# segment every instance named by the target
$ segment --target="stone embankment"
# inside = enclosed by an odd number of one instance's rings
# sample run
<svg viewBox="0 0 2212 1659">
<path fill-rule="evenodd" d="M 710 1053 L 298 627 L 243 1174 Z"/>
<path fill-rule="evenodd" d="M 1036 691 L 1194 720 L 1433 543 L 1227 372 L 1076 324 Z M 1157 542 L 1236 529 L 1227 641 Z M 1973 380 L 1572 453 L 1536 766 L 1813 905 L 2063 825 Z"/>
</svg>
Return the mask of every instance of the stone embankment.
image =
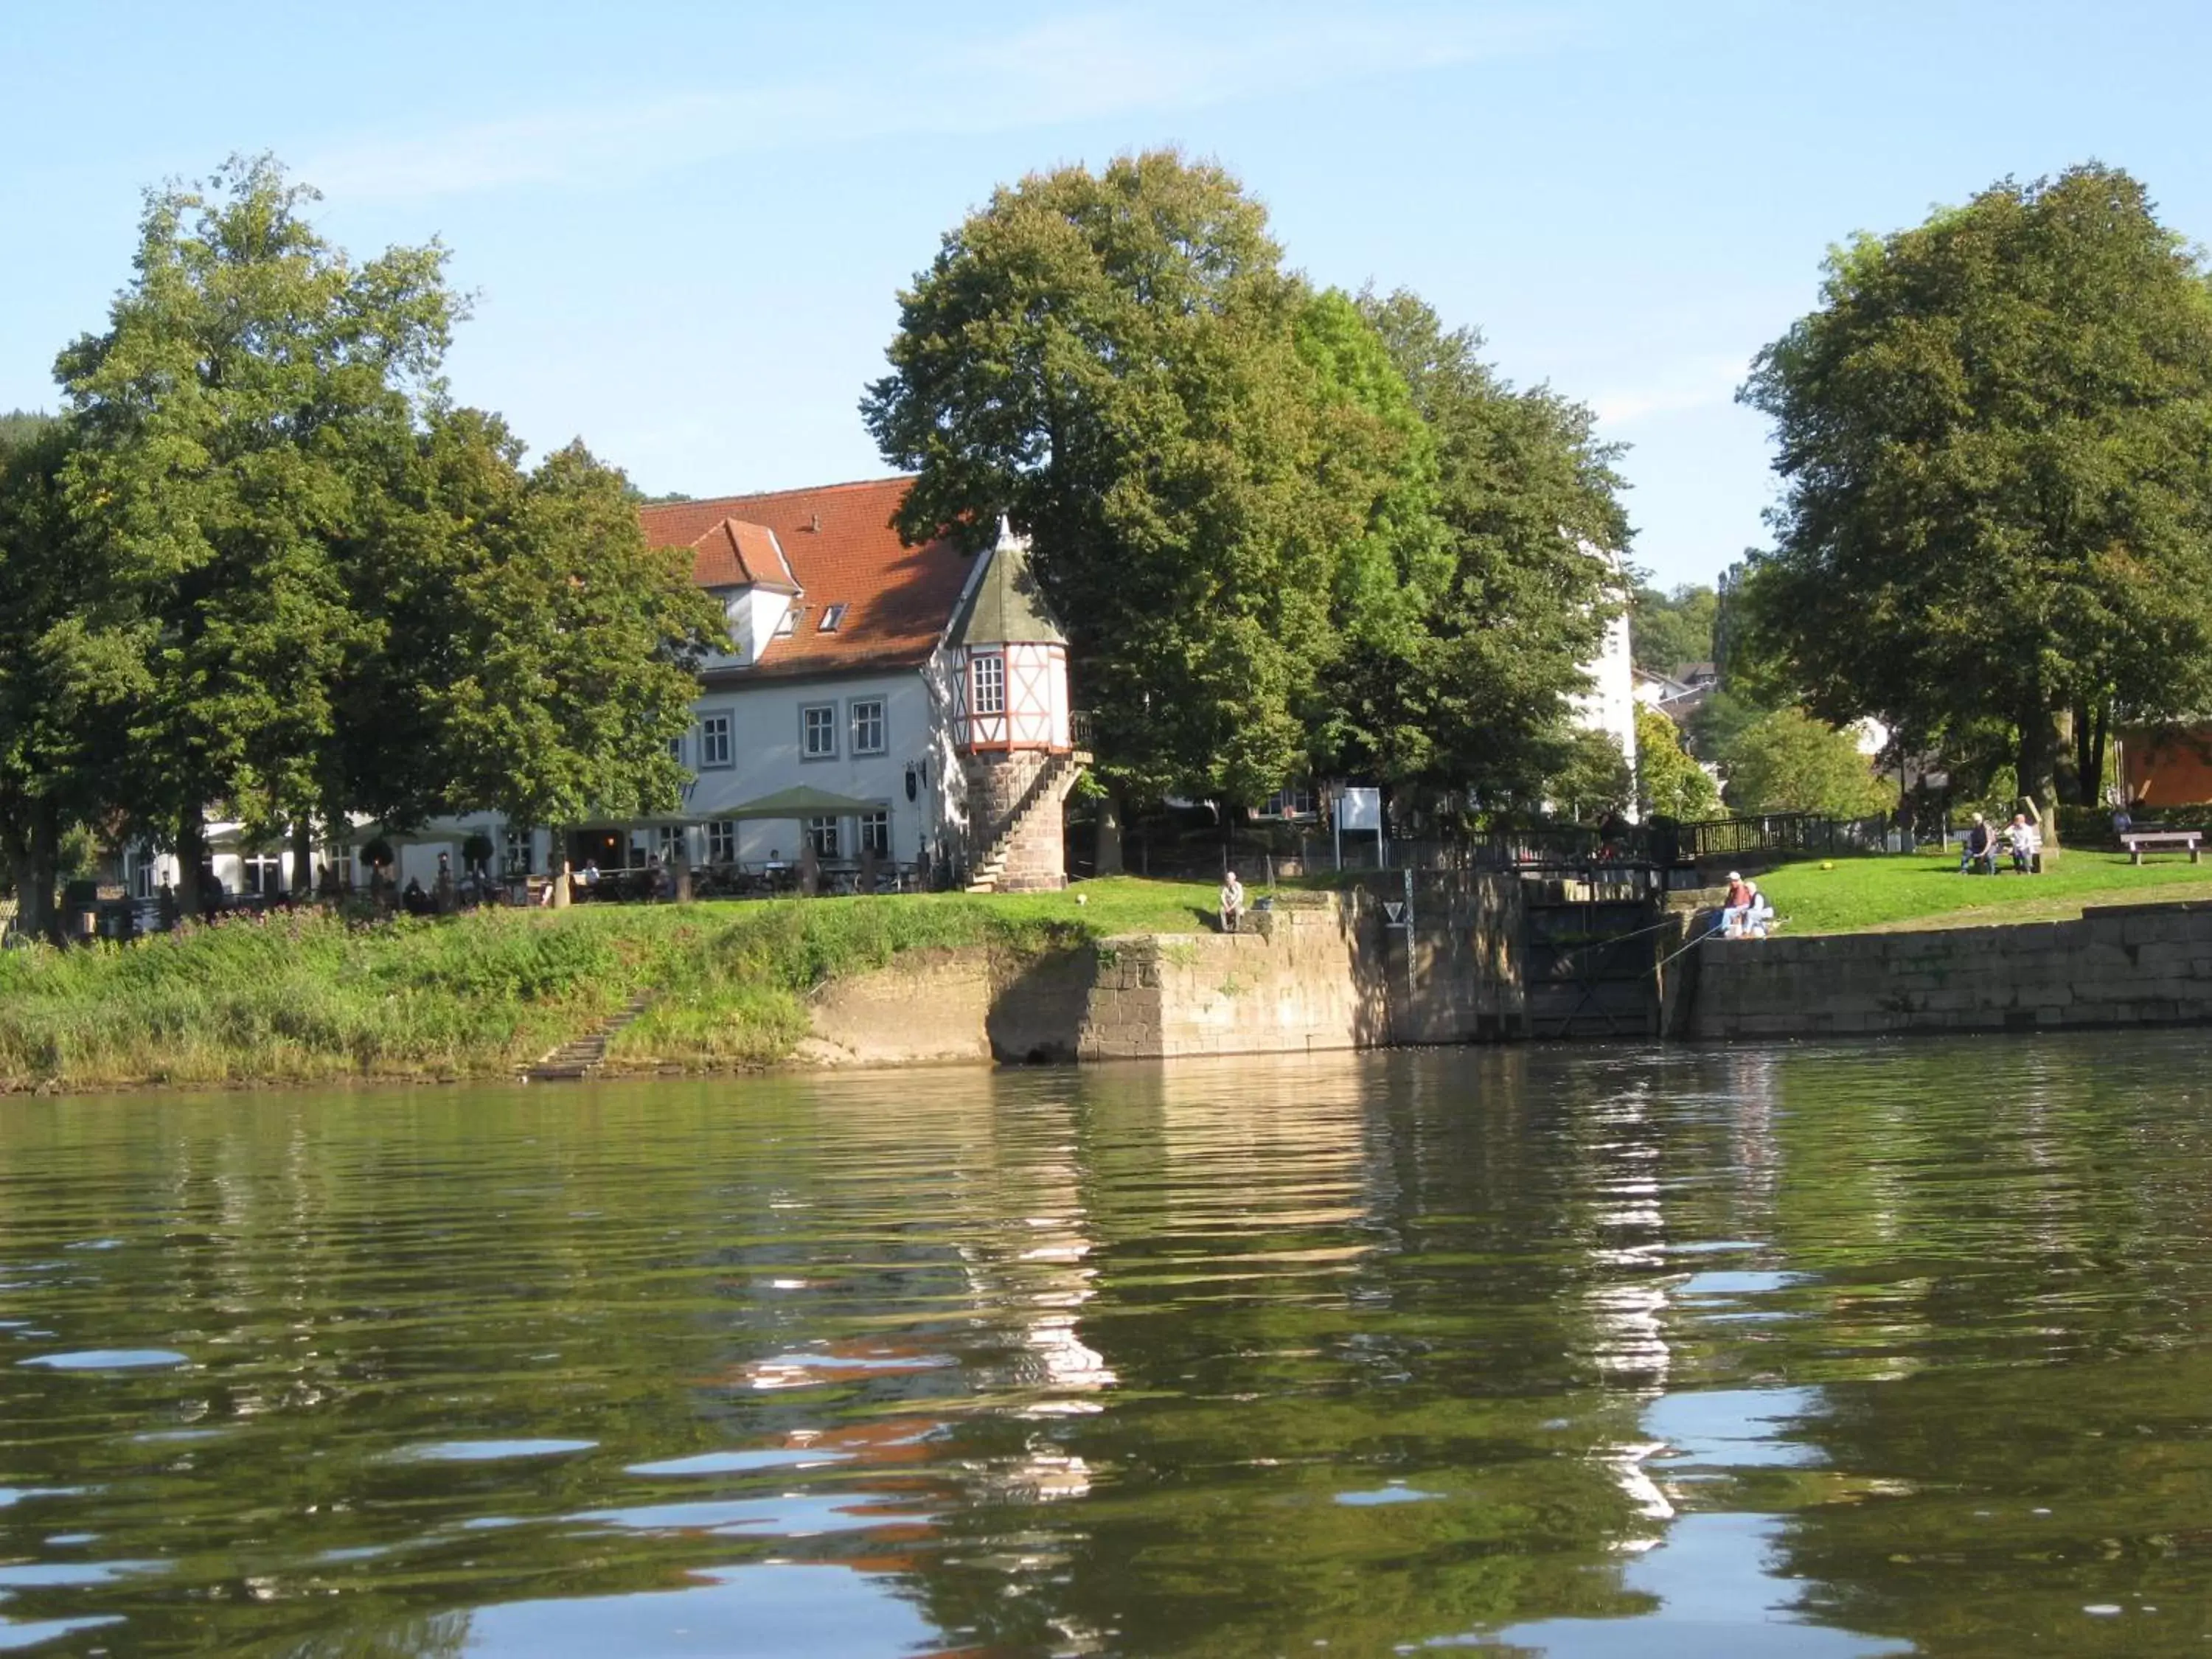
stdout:
<svg viewBox="0 0 2212 1659">
<path fill-rule="evenodd" d="M 1401 878 L 1341 893 L 1287 897 L 1279 908 L 1253 914 L 1240 933 L 1135 934 L 1039 957 L 974 949 L 916 952 L 882 969 L 833 981 L 816 997 L 812 1035 L 797 1057 L 818 1063 L 877 1066 L 931 1062 L 1133 1060 L 1496 1040 L 1527 1034 L 1520 884 L 1509 877 L 1421 876 L 1408 887 Z"/>
<path fill-rule="evenodd" d="M 2092 908 L 2077 921 L 1710 944 L 1698 949 L 1694 980 L 1685 984 L 1670 1031 L 1696 1039 L 1724 1040 L 1829 1036 L 2026 1030 L 2212 1023 L 2212 902 Z"/>
</svg>

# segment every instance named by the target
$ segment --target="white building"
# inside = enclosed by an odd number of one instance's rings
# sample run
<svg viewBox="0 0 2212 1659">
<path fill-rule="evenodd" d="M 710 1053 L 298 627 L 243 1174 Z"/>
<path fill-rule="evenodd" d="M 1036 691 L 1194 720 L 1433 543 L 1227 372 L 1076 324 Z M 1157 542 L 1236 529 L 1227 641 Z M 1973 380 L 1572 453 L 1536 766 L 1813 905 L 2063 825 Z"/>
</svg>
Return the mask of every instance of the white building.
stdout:
<svg viewBox="0 0 2212 1659">
<path fill-rule="evenodd" d="M 568 828 L 560 848 L 545 828 L 515 831 L 492 812 L 439 821 L 394 842 L 397 879 L 434 884 L 441 853 L 456 875 L 472 833 L 490 840 L 496 874 L 549 874 L 562 860 L 615 872 L 681 853 L 691 867 L 799 860 L 803 837 L 823 861 L 981 866 L 1017 840 L 1020 855 L 993 865 L 1006 885 L 1060 885 L 1060 805 L 1082 759 L 1073 748 L 1065 645 L 1028 578 L 1026 545 L 1007 536 L 993 552 L 970 556 L 945 541 L 909 548 L 890 525 L 909 480 L 896 477 L 813 489 L 648 506 L 639 515 L 654 544 L 690 549 L 695 582 L 722 601 L 734 649 L 704 664 L 691 727 L 675 749 L 693 777 L 679 811 L 656 819 L 590 821 Z M 229 893 L 275 893 L 292 887 L 289 850 L 244 846 L 234 825 L 210 825 L 214 872 Z M 800 788 L 851 805 L 799 819 L 734 817 L 761 800 Z M 126 858 L 126 877 L 140 898 L 176 875 L 174 857 L 141 852 Z"/>
<path fill-rule="evenodd" d="M 1591 684 L 1571 700 L 1574 723 L 1581 729 L 1600 732 L 1613 738 L 1632 772 L 1637 764 L 1635 714 L 1638 701 L 1628 609 L 1625 604 L 1608 623 L 1595 658 L 1582 665 Z M 1609 554 L 1601 554 L 1619 574 L 1619 561 Z"/>
</svg>

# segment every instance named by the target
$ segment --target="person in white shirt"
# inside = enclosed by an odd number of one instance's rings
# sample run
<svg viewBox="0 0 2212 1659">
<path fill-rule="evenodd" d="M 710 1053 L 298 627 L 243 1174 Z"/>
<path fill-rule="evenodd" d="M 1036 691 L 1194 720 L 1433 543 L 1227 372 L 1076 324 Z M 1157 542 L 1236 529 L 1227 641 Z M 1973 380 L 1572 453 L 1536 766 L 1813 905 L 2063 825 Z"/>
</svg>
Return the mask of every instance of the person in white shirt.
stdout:
<svg viewBox="0 0 2212 1659">
<path fill-rule="evenodd" d="M 1238 932 L 1244 905 L 1245 893 L 1239 878 L 1232 868 L 1226 875 L 1219 890 L 1218 897 L 1221 928 L 1224 933 Z"/>
<path fill-rule="evenodd" d="M 2022 814 L 2016 814 L 2005 832 L 2015 872 L 2028 873 L 2034 870 L 2040 850 L 2039 830 Z"/>
</svg>

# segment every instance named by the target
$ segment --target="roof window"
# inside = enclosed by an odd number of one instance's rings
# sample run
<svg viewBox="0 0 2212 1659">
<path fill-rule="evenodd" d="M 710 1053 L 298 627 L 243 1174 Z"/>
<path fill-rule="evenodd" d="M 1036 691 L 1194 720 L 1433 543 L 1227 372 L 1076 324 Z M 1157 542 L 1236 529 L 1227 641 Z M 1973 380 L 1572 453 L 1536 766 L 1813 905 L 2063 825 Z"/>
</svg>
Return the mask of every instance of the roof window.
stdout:
<svg viewBox="0 0 2212 1659">
<path fill-rule="evenodd" d="M 817 623 L 818 632 L 831 633 L 838 630 L 849 606 L 844 602 L 827 605 L 822 612 Z"/>
</svg>

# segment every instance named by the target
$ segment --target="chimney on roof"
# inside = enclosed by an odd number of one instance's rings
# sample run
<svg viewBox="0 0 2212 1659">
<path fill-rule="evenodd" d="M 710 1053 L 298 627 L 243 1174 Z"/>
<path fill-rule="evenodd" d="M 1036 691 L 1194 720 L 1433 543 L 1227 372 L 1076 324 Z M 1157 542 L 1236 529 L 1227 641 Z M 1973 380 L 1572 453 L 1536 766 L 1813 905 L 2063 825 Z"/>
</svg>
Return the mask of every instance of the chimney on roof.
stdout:
<svg viewBox="0 0 2212 1659">
<path fill-rule="evenodd" d="M 817 533 L 821 531 L 821 521 L 818 512 L 811 514 L 809 528 L 811 532 Z"/>
</svg>

